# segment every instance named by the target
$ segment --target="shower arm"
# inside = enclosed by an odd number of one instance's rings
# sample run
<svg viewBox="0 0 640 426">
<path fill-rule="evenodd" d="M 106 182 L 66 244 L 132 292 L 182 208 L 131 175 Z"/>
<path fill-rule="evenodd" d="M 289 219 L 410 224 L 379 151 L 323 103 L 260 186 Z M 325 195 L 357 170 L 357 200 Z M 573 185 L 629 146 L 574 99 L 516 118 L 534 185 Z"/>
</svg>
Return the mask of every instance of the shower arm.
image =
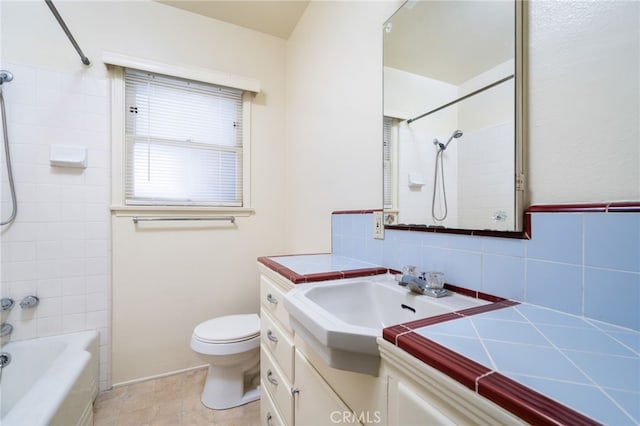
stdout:
<svg viewBox="0 0 640 426">
<path fill-rule="evenodd" d="M 79 55 L 83 64 L 89 66 L 91 61 L 86 57 L 68 28 L 66 24 L 53 3 L 52 0 L 45 0 L 47 5 L 56 19 L 67 36 L 75 49 Z"/>
<path fill-rule="evenodd" d="M 482 92 L 498 85 L 514 78 L 513 74 L 506 77 L 496 81 L 488 85 L 469 93 L 446 104 L 413 118 L 407 119 L 407 124 L 411 123 L 427 116 L 459 102 Z"/>
</svg>

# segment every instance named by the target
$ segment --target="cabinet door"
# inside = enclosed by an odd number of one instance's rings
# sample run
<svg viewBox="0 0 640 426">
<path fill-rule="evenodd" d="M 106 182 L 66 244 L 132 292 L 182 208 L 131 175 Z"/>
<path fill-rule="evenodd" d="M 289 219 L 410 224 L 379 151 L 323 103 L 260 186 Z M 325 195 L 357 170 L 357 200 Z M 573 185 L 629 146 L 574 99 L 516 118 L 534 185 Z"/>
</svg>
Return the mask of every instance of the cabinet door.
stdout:
<svg viewBox="0 0 640 426">
<path fill-rule="evenodd" d="M 310 426 L 314 425 L 323 426 L 335 424 L 361 424 L 359 420 L 361 416 L 365 416 L 370 413 L 353 413 L 335 393 L 302 354 L 296 349 L 295 356 L 294 404 L 295 408 L 294 418 L 296 426 Z"/>
<path fill-rule="evenodd" d="M 430 403 L 426 397 L 420 391 L 409 384 L 398 380 L 393 377 L 389 377 L 388 402 L 388 425 L 455 425 L 454 421 L 446 416 Z"/>
</svg>

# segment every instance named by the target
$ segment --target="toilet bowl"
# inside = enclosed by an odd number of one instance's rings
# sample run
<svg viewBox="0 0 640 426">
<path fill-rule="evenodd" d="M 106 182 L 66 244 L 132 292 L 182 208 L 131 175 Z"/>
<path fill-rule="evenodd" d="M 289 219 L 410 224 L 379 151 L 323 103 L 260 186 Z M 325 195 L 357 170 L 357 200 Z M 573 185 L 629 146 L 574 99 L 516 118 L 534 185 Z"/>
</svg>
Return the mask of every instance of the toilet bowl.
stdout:
<svg viewBox="0 0 640 426">
<path fill-rule="evenodd" d="M 213 409 L 225 409 L 239 406 L 260 399 L 259 380 L 259 364 L 260 320 L 257 314 L 243 314 L 241 315 L 232 315 L 210 319 L 199 324 L 194 328 L 191 339 L 191 347 L 198 355 L 204 361 L 209 365 L 207 377 L 201 398 L 202 403 L 206 406 Z"/>
</svg>

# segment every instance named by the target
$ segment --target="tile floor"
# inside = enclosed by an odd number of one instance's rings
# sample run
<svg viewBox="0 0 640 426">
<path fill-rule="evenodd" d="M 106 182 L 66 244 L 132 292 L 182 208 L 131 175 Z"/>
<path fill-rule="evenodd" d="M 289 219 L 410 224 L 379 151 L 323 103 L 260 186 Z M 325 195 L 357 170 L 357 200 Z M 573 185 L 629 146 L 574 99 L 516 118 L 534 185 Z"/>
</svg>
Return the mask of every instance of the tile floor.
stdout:
<svg viewBox="0 0 640 426">
<path fill-rule="evenodd" d="M 191 371 L 144 382 L 119 387 L 100 393 L 94 405 L 94 426 L 100 426 L 187 425 L 197 426 L 212 425 L 246 426 L 259 424 L 259 401 L 229 410 L 211 410 L 202 405 L 200 397 L 206 375 L 206 368 Z"/>
</svg>

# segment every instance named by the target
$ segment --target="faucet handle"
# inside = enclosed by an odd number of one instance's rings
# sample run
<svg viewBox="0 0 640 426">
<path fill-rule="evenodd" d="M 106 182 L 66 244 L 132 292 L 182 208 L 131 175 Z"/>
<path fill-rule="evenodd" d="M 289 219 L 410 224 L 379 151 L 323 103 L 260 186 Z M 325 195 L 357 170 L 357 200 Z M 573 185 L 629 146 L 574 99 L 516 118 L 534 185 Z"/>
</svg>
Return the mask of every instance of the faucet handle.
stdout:
<svg viewBox="0 0 640 426">
<path fill-rule="evenodd" d="M 408 265 L 402 268 L 402 272 L 404 275 L 415 276 L 416 276 L 416 266 L 412 265 Z"/>
</svg>

